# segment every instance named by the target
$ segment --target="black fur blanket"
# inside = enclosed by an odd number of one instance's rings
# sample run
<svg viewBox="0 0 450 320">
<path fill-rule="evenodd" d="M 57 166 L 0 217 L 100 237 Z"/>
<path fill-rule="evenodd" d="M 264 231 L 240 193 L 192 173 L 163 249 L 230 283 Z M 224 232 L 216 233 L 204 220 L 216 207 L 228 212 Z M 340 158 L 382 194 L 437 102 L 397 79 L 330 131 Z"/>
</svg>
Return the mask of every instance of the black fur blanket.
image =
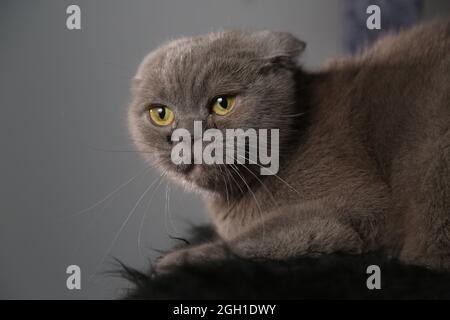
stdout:
<svg viewBox="0 0 450 320">
<path fill-rule="evenodd" d="M 327 255 L 316 257 L 300 257 L 284 261 L 252 260 L 244 259 L 230 254 L 229 258 L 223 261 L 205 264 L 180 266 L 170 274 L 160 275 L 145 274 L 123 265 L 121 275 L 133 283 L 135 288 L 127 294 L 126 299 L 450 299 L 450 273 L 441 273 L 414 266 L 409 266 L 376 254 L 356 256 L 339 254 Z M 381 270 L 381 289 L 368 290 L 366 283 L 369 276 L 366 272 L 368 265 L 378 265 Z M 211 240 L 215 236 L 209 227 L 201 227 L 194 230 L 189 241 L 191 245 Z"/>
</svg>

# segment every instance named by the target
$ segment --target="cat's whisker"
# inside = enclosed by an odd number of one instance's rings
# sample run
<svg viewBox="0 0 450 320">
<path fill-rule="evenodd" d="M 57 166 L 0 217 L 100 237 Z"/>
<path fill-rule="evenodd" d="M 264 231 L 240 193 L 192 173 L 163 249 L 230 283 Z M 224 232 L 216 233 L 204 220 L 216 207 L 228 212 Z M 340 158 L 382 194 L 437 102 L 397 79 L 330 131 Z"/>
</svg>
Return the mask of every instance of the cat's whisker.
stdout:
<svg viewBox="0 0 450 320">
<path fill-rule="evenodd" d="M 147 154 L 152 154 L 155 152 L 147 151 L 149 152 L 136 150 L 126 149 L 109 149 L 97 147 L 90 147 L 91 150 L 102 152 L 117 153 L 128 153 Z M 154 147 L 152 148 L 163 152 L 164 152 L 167 150 L 163 148 Z"/>
<path fill-rule="evenodd" d="M 230 177 L 232 178 L 236 186 L 237 183 L 232 176 L 232 174 L 231 172 L 227 166 L 223 166 L 223 167 L 225 174 L 226 179 L 228 180 L 230 184 L 230 189 L 233 185 L 233 184 L 230 178 Z M 223 221 L 227 219 L 234 208 L 236 206 L 237 202 L 233 202 L 235 203 L 231 206 L 232 207 L 228 206 L 228 211 L 223 215 L 222 219 Z M 241 192 L 243 195 L 242 189 Z M 238 184 L 238 187 L 240 190 L 239 186 Z"/>
<path fill-rule="evenodd" d="M 306 112 L 303 112 L 301 113 L 289 115 L 279 115 L 281 119 L 282 118 L 289 118 L 300 117 L 306 115 Z"/>
<path fill-rule="evenodd" d="M 264 242 L 265 236 L 265 227 L 264 218 L 261 207 L 254 193 L 251 188 L 246 181 L 244 177 L 240 174 L 238 169 L 235 165 L 231 164 L 231 168 L 233 168 L 236 173 L 240 178 L 247 188 L 248 190 L 251 194 L 254 200 L 259 212 L 262 225 L 262 242 Z"/>
<path fill-rule="evenodd" d="M 216 166 L 219 170 L 221 172 L 221 176 L 225 186 L 226 195 L 227 207 L 229 207 L 229 201 L 228 188 L 227 183 L 224 172 L 220 165 L 216 165 Z"/>
<path fill-rule="evenodd" d="M 80 234 L 83 234 L 82 238 L 80 239 L 80 243 L 78 247 L 74 250 L 72 256 L 74 256 L 77 252 L 81 250 L 82 246 L 82 245 L 87 238 L 84 236 L 85 234 L 86 236 L 88 230 L 93 226 L 95 222 L 100 220 L 104 215 L 106 211 L 105 211 L 108 206 L 109 205 L 105 205 L 101 210 L 99 215 L 98 215 L 92 219 L 86 227 L 81 230 Z M 143 175 L 142 178 L 144 177 Z"/>
<path fill-rule="evenodd" d="M 169 183 L 166 183 L 165 198 L 164 218 L 164 221 L 166 232 L 169 236 L 169 237 L 174 238 L 171 233 L 169 226 L 170 222 L 170 226 L 175 233 L 177 233 L 174 223 L 171 216 L 170 207 L 170 188 Z"/>
<path fill-rule="evenodd" d="M 98 266 L 102 265 L 113 248 L 123 230 L 143 199 L 150 190 L 153 185 L 154 184 L 150 184 L 150 185 L 142 194 L 126 217 L 126 218 L 112 240 L 110 245 L 107 249 L 106 253 L 103 256 Z M 88 282 L 91 282 L 92 278 L 95 276 L 95 272 L 89 277 Z"/>
<path fill-rule="evenodd" d="M 175 233 L 178 233 L 178 231 L 175 223 L 173 217 L 170 205 L 170 200 L 171 188 L 169 184 L 168 200 L 168 204 L 169 222 L 170 222 Z"/>
<path fill-rule="evenodd" d="M 166 181 L 165 191 L 164 200 L 164 225 L 166 233 L 166 234 L 170 235 L 170 234 L 167 221 L 167 197 L 168 185 Z"/>
<path fill-rule="evenodd" d="M 143 215 L 141 219 L 138 231 L 137 242 L 138 251 L 140 256 L 140 257 L 144 259 L 144 257 L 142 253 L 141 238 L 143 227 L 149 211 L 152 200 L 153 200 L 157 190 L 158 190 L 167 172 L 165 170 L 155 182 L 156 183 L 157 182 L 158 183 L 152 193 L 148 201 Z"/>
<path fill-rule="evenodd" d="M 138 178 L 143 176 L 146 172 L 147 174 L 150 167 L 146 167 L 131 178 L 117 187 L 116 189 L 109 193 L 98 201 L 93 204 L 87 208 L 72 214 L 68 216 L 62 217 L 65 218 L 71 218 L 79 216 L 90 211 L 100 205 L 104 203 L 112 197 L 119 192 Z"/>
<path fill-rule="evenodd" d="M 237 186 L 243 196 L 245 193 L 243 189 L 242 189 L 240 185 L 236 180 L 234 177 L 234 175 L 229 171 L 231 179 L 233 180 L 236 186 Z M 227 166 L 223 167 L 226 168 L 227 168 Z"/>
<path fill-rule="evenodd" d="M 276 203 L 272 193 L 258 176 L 246 166 L 245 165 L 245 164 L 240 165 L 245 168 L 252 176 L 256 178 L 258 182 L 259 182 L 269 195 L 274 204 Z M 249 159 L 243 156 L 240 156 L 244 159 L 250 161 Z M 233 161 L 237 162 L 235 157 L 232 157 Z M 250 164 L 252 164 L 251 162 Z M 239 154 L 238 155 L 239 157 Z"/>
<path fill-rule="evenodd" d="M 249 161 L 250 164 L 256 165 L 266 170 L 272 175 L 282 182 L 292 190 L 298 194 L 299 196 L 300 194 L 301 193 L 283 179 L 269 169 L 263 166 L 256 162 L 255 162 L 248 158 L 244 156 L 237 154 L 239 156 L 243 159 Z M 229 147 L 233 147 L 233 145 L 228 145 L 230 144 L 226 145 Z"/>
<path fill-rule="evenodd" d="M 141 154 L 142 152 L 138 150 L 134 150 L 120 149 L 107 149 L 95 147 L 96 148 L 91 148 L 92 150 L 97 151 L 103 152 L 116 153 L 136 153 Z"/>
<path fill-rule="evenodd" d="M 242 164 L 242 168 L 243 167 L 257 180 L 266 191 L 269 195 L 274 205 L 276 202 L 272 193 L 263 182 L 261 179 L 259 179 L 257 175 L 253 172 L 244 164 Z"/>
<path fill-rule="evenodd" d="M 83 230 L 77 233 L 81 236 L 77 242 L 77 246 L 73 249 L 71 255 L 72 257 L 79 253 L 88 238 L 86 236 L 91 228 L 94 224 L 96 222 L 100 220 L 104 215 L 106 211 L 106 209 L 110 203 L 107 203 L 102 209 L 101 207 L 100 213 L 90 221 L 89 221 L 88 225 L 81 229 Z"/>
</svg>

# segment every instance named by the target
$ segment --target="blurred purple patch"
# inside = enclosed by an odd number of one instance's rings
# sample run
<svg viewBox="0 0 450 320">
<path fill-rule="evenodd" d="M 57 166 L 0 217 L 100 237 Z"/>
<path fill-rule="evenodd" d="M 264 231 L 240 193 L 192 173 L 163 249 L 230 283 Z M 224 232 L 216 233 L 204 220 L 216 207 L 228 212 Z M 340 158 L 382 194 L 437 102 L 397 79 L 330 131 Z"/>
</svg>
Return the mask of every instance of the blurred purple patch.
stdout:
<svg viewBox="0 0 450 320">
<path fill-rule="evenodd" d="M 344 0 L 344 47 L 347 52 L 354 53 L 371 44 L 382 35 L 414 24 L 420 20 L 423 6 L 423 0 Z M 369 30 L 366 26 L 366 22 L 369 15 L 365 12 L 370 5 L 378 5 L 381 10 L 381 30 Z"/>
</svg>

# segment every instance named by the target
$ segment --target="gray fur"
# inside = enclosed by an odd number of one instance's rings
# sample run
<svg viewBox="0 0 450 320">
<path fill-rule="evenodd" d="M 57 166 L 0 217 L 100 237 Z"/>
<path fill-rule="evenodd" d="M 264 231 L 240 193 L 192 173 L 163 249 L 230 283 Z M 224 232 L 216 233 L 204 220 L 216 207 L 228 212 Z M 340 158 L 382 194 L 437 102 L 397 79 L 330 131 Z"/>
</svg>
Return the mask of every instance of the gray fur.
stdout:
<svg viewBox="0 0 450 320">
<path fill-rule="evenodd" d="M 438 268 L 450 268 L 450 21 L 440 21 L 385 38 L 361 55 L 336 61 L 317 73 L 304 72 L 296 62 L 306 45 L 288 33 L 228 31 L 173 41 L 151 53 L 140 66 L 133 84 L 133 101 L 129 109 L 129 125 L 133 139 L 145 157 L 176 181 L 203 195 L 218 232 L 237 253 L 251 257 L 287 258 L 291 256 L 341 251 L 353 253 L 382 250 L 407 262 Z M 175 127 L 191 129 L 193 120 L 203 120 L 207 127 L 228 128 L 280 128 L 280 171 L 278 176 L 255 176 L 260 171 L 239 166 L 238 171 L 246 183 L 230 168 L 203 165 L 186 172 L 170 162 L 171 145 L 166 141 Z M 214 259 L 224 255 L 218 242 L 169 254 L 159 262 L 160 271 L 184 259 Z M 146 118 L 146 109 L 155 102 L 170 106 L 176 114 L 176 121 L 171 128 L 154 127 Z M 207 103 L 215 96 L 228 93 L 238 95 L 234 112 L 224 117 L 211 116 Z"/>
</svg>

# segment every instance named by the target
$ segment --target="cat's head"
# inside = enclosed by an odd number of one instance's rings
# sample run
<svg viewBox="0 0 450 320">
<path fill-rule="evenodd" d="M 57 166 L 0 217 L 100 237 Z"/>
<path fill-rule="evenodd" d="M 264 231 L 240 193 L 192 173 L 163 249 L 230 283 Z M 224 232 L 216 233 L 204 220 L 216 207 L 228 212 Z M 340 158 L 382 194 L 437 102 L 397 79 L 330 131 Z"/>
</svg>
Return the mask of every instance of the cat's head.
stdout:
<svg viewBox="0 0 450 320">
<path fill-rule="evenodd" d="M 184 128 L 193 134 L 193 121 L 202 121 L 203 129 L 216 128 L 223 131 L 227 129 L 279 129 L 279 144 L 281 157 L 295 129 L 295 116 L 299 111 L 296 100 L 297 90 L 296 76 L 298 71 L 297 59 L 305 47 L 304 43 L 288 33 L 276 32 L 257 32 L 227 31 L 173 41 L 149 54 L 140 65 L 132 84 L 133 100 L 129 109 L 129 125 L 132 138 L 143 155 L 153 164 L 177 181 L 205 190 L 221 193 L 237 191 L 239 187 L 245 189 L 245 182 L 250 183 L 260 171 L 256 170 L 257 165 L 210 165 L 205 164 L 179 165 L 174 164 L 171 158 L 171 151 L 174 145 L 170 138 L 175 129 Z"/>
</svg>

